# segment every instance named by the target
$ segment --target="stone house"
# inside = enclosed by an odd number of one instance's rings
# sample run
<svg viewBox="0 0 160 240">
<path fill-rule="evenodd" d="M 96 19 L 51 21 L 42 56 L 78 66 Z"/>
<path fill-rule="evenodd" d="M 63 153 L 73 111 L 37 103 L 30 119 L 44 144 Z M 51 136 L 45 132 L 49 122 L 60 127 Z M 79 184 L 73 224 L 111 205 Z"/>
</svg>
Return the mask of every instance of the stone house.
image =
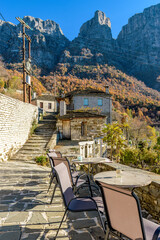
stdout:
<svg viewBox="0 0 160 240">
<path fill-rule="evenodd" d="M 91 140 L 102 134 L 102 129 L 104 128 L 106 121 L 106 115 L 91 112 L 83 111 L 69 111 L 68 113 L 62 116 L 59 116 L 57 122 L 57 128 L 60 135 L 62 139 L 79 140 L 85 141 L 86 140 Z"/>
<path fill-rule="evenodd" d="M 91 89 L 91 88 L 83 90 L 79 90 L 73 91 L 65 95 L 65 98 L 68 100 L 69 104 L 67 105 L 67 109 L 70 110 L 76 110 L 86 108 L 90 109 L 94 109 L 97 108 L 103 114 L 107 116 L 107 123 L 111 123 L 112 121 L 112 100 L 111 95 L 109 92 L 108 86 L 107 88 L 106 86 L 106 92 L 100 91 L 101 90 Z"/>
<path fill-rule="evenodd" d="M 43 109 L 43 111 L 47 112 L 56 113 L 58 108 L 57 105 L 57 101 L 55 97 L 55 96 L 47 94 L 43 94 L 45 95 L 38 96 L 35 100 L 34 98 L 35 103 L 39 108 Z"/>
</svg>

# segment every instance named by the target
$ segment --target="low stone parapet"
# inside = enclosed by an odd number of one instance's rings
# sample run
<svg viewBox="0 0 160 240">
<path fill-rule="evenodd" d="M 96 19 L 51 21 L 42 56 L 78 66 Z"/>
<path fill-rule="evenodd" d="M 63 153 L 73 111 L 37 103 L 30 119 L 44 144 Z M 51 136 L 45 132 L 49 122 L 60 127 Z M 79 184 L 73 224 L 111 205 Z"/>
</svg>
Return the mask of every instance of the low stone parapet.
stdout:
<svg viewBox="0 0 160 240">
<path fill-rule="evenodd" d="M 58 138 L 58 134 L 56 130 L 55 131 L 52 136 L 46 147 L 46 149 L 54 149 L 57 144 Z"/>
</svg>

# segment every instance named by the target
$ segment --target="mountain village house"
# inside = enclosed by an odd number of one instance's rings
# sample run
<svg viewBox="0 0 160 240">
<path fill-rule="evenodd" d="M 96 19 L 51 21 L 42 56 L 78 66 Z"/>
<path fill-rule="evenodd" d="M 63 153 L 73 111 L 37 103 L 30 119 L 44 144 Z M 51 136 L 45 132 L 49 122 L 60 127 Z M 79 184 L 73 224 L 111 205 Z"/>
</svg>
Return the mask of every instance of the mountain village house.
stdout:
<svg viewBox="0 0 160 240">
<path fill-rule="evenodd" d="M 108 85 L 106 88 L 106 92 L 101 91 L 96 89 L 90 89 L 73 91 L 65 95 L 65 98 L 68 99 L 69 104 L 67 105 L 67 109 L 70 110 L 75 110 L 88 108 L 86 109 L 95 109 L 102 114 L 106 115 L 107 121 L 107 123 L 111 123 L 112 119 L 112 100 L 111 95 L 109 92 Z"/>
<path fill-rule="evenodd" d="M 35 102 L 35 106 L 36 104 L 39 108 L 43 109 L 43 113 L 44 112 L 56 113 L 58 108 L 57 107 L 57 102 L 55 98 L 55 96 L 47 94 L 39 96 L 33 100 Z"/>
<path fill-rule="evenodd" d="M 57 100 L 59 103 L 60 111 L 59 109 L 60 115 L 57 121 L 57 128 L 61 138 L 63 139 L 80 140 L 91 140 L 101 134 L 104 127 L 106 123 L 110 123 L 112 118 L 111 119 L 112 109 L 112 104 L 111 93 L 110 95 L 107 87 L 105 92 L 93 89 L 79 90 L 71 92 L 65 95 L 65 97 L 57 98 Z M 66 109 L 68 110 L 66 113 Z"/>
</svg>

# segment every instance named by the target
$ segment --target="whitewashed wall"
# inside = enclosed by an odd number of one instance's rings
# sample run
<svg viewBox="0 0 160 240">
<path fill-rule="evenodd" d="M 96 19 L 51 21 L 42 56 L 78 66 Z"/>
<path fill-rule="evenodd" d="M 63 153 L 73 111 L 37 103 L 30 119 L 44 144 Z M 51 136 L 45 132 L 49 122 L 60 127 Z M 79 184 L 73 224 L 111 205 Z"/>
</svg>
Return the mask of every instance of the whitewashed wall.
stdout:
<svg viewBox="0 0 160 240">
<path fill-rule="evenodd" d="M 33 120 L 36 119 L 37 121 L 38 113 L 38 107 L 32 105 L 9 97 L 4 95 L 5 94 L 0 94 L 0 161 L 4 160 L 4 161 L 8 159 L 10 157 L 17 151 L 18 151 L 28 138 L 28 137 Z"/>
</svg>

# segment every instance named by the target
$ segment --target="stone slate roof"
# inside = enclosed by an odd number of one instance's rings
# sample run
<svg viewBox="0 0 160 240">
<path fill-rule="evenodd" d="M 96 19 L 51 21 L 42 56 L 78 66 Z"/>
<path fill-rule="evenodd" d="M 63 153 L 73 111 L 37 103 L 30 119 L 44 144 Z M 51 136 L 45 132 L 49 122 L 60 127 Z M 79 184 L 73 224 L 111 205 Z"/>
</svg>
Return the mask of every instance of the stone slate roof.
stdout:
<svg viewBox="0 0 160 240">
<path fill-rule="evenodd" d="M 48 101 L 55 101 L 55 96 L 51 95 L 47 94 L 49 95 L 45 94 L 47 95 L 42 95 L 37 97 L 35 100 L 39 100 Z"/>
<path fill-rule="evenodd" d="M 80 90 L 75 90 L 66 94 L 65 97 L 71 98 L 72 97 L 76 95 L 92 95 L 107 97 L 111 97 L 111 94 L 109 93 L 104 92 L 96 89 L 88 88 L 89 89 L 82 90 L 78 89 Z"/>
<path fill-rule="evenodd" d="M 106 115 L 105 115 L 98 113 L 91 112 L 85 111 L 69 111 L 68 113 L 62 116 L 58 116 L 58 119 L 63 120 L 67 120 L 75 118 L 106 118 Z"/>
</svg>

